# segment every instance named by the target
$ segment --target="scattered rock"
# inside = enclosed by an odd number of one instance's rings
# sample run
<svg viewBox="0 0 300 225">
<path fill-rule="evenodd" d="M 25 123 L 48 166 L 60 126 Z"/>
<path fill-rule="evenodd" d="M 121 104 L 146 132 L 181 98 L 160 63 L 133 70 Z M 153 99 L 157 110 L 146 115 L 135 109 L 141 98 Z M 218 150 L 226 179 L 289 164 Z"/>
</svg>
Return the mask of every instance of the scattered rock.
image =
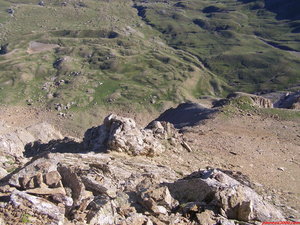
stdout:
<svg viewBox="0 0 300 225">
<path fill-rule="evenodd" d="M 57 171 L 52 171 L 47 173 L 43 176 L 43 180 L 45 181 L 45 184 L 52 188 L 60 186 L 61 176 Z"/>
<path fill-rule="evenodd" d="M 213 212 L 209 210 L 205 210 L 204 212 L 198 213 L 196 215 L 198 222 L 199 220 L 200 225 L 209 225 L 216 224 L 216 221 L 212 219 L 214 217 L 214 213 Z"/>
<path fill-rule="evenodd" d="M 69 194 L 72 198 L 74 203 L 73 202 L 73 206 L 79 207 L 86 195 L 85 194 L 85 188 L 79 177 L 77 175 L 75 171 L 75 168 L 70 168 L 66 166 L 60 166 L 59 165 L 58 170 L 62 178 L 62 183 L 64 187 L 69 188 L 69 189 L 71 193 Z"/>
<path fill-rule="evenodd" d="M 44 1 L 41 1 L 37 4 L 41 6 L 45 6 L 45 5 Z"/>
<path fill-rule="evenodd" d="M 15 13 L 15 10 L 11 8 L 9 8 L 5 11 L 8 11 L 6 12 L 12 15 Z"/>
<path fill-rule="evenodd" d="M 192 152 L 192 148 L 184 141 L 182 141 L 182 145 L 188 152 Z"/>
<path fill-rule="evenodd" d="M 222 224 L 232 224 L 231 219 L 248 222 L 253 221 L 278 221 L 283 220 L 281 213 L 251 189 L 222 172 L 214 169 L 196 172 L 178 181 L 176 172 L 166 167 L 159 167 L 151 162 L 143 159 L 136 159 L 133 163 L 131 158 L 126 159 L 122 157 L 112 159 L 110 155 L 96 154 L 86 154 L 58 153 L 47 153 L 33 159 L 24 167 L 12 175 L 9 181 L 10 185 L 24 190 L 24 192 L 17 191 L 12 193 L 11 201 L 16 205 L 23 205 L 32 207 L 39 213 L 46 214 L 56 221 L 61 221 L 64 213 L 67 218 L 72 221 L 85 221 L 90 224 L 152 224 L 164 224 L 169 221 L 179 221 L 183 224 L 191 224 L 190 218 L 196 218 L 200 224 L 214 224 L 222 221 Z M 45 204 L 45 208 L 29 205 L 34 203 Z M 3 191 L 10 192 L 9 186 Z M 42 196 L 44 198 L 32 196 L 34 195 Z"/>
<path fill-rule="evenodd" d="M 159 215 L 160 214 L 166 214 L 178 205 L 178 202 L 174 199 L 173 198 L 170 193 L 168 187 L 164 186 L 165 187 L 157 187 L 153 186 L 148 188 L 144 186 L 145 180 L 139 184 L 137 189 L 138 189 L 140 197 L 140 203 L 146 208 L 155 214 Z M 150 182 L 152 184 L 153 182 L 154 181 Z"/>
<path fill-rule="evenodd" d="M 85 176 L 81 177 L 82 181 L 87 189 L 92 191 L 97 192 L 101 194 L 104 194 L 110 197 L 111 198 L 115 198 L 117 195 L 117 190 L 115 186 L 114 188 L 113 182 L 111 179 L 104 177 L 100 177 L 100 180 L 91 176 L 92 175 L 87 175 L 89 176 Z"/>
</svg>

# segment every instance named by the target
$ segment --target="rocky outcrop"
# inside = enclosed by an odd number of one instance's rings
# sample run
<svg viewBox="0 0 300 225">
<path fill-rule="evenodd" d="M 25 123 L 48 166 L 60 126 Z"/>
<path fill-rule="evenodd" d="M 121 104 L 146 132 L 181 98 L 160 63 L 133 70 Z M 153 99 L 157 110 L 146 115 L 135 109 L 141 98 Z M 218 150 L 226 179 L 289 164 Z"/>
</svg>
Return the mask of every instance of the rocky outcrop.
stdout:
<svg viewBox="0 0 300 225">
<path fill-rule="evenodd" d="M 184 177 L 174 170 L 164 165 L 159 164 L 149 157 L 131 157 L 136 155 L 155 156 L 171 149 L 179 151 L 182 146 L 188 151 L 192 150 L 171 123 L 156 121 L 151 123 L 144 129 L 138 128 L 132 119 L 109 115 L 101 126 L 89 129 L 85 134 L 83 145 L 85 149 L 81 149 L 82 144 L 73 142 L 71 139 L 53 140 L 46 144 L 39 145 L 35 142 L 32 154 L 24 154 L 28 157 L 34 156 L 24 165 L 5 177 L 0 183 L 0 217 L 19 223 L 23 218 L 15 219 L 21 215 L 31 215 L 36 219 L 33 224 L 62 224 L 69 222 L 76 224 L 98 224 L 102 225 L 115 224 L 133 225 L 170 224 L 224 224 L 233 225 L 238 221 L 245 223 L 251 223 L 257 221 L 283 221 L 284 217 L 279 210 L 265 200 L 243 182 L 238 181 L 231 175 L 216 169 L 201 170 Z M 40 126 L 27 129 L 33 136 L 44 130 Z M 51 135 L 46 133 L 44 140 Z"/>
<path fill-rule="evenodd" d="M 276 209 L 270 204 L 264 201 L 262 197 L 258 195 L 255 191 L 220 171 L 211 169 L 209 170 L 197 172 L 188 177 L 185 178 L 168 185 L 174 195 L 179 201 L 184 202 L 188 201 L 197 203 L 198 202 L 203 205 L 213 207 L 222 213 L 220 214 L 226 218 L 244 221 L 277 221 L 284 220 L 284 218 L 280 211 Z"/>
<path fill-rule="evenodd" d="M 261 96 L 251 94 L 240 92 L 236 92 L 227 96 L 227 98 L 236 98 L 246 96 L 244 97 L 249 97 L 252 101 L 253 105 L 257 106 L 261 108 L 273 108 L 273 104 L 271 100 L 263 97 Z"/>
<path fill-rule="evenodd" d="M 32 207 L 33 212 L 47 216 L 51 220 L 58 224 L 67 219 L 74 222 L 84 224 L 195 224 L 195 222 L 202 224 L 234 224 L 234 220 L 247 222 L 254 221 L 279 221 L 284 219 L 280 211 L 267 202 L 253 190 L 223 172 L 214 169 L 199 171 L 180 179 L 179 174 L 167 167 L 157 165 L 146 158 L 134 158 L 122 155 L 116 155 L 92 153 L 79 154 L 67 153 L 48 153 L 32 159 L 28 164 L 12 175 L 8 182 L 10 187 L 1 190 L 10 196 L 10 202 L 6 203 L 5 207 L 18 207 L 23 204 L 27 207 Z"/>
<path fill-rule="evenodd" d="M 165 147 L 155 138 L 151 130 L 138 128 L 136 125 L 135 121 L 129 118 L 120 117 L 116 115 L 112 114 L 104 119 L 103 125 L 89 129 L 85 134 L 84 139 L 84 143 L 85 149 L 90 150 L 97 152 L 105 151 L 107 150 L 120 152 L 124 152 L 130 155 L 140 155 L 153 156 L 161 153 L 165 151 Z"/>
</svg>

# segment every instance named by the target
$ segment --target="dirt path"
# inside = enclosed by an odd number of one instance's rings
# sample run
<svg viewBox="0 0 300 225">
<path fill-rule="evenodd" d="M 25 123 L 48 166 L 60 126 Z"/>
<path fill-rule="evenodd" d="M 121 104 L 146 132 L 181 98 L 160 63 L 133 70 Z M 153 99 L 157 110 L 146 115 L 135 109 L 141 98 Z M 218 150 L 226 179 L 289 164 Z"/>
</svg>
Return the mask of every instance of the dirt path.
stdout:
<svg viewBox="0 0 300 225">
<path fill-rule="evenodd" d="M 55 48 L 60 47 L 59 45 L 55 44 L 46 44 L 34 41 L 33 41 L 29 43 L 29 46 L 27 50 L 27 53 L 31 54 L 38 53 L 51 50 Z"/>
</svg>

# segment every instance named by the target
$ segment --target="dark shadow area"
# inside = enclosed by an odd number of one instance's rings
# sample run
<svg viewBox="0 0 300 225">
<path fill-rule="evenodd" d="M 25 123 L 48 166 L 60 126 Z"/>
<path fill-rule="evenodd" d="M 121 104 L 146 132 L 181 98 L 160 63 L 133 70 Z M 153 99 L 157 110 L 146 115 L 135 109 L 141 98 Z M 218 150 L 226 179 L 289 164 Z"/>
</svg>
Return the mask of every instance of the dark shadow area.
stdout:
<svg viewBox="0 0 300 225">
<path fill-rule="evenodd" d="M 288 51 L 293 51 L 297 52 L 298 51 L 294 49 L 289 47 L 275 42 L 262 40 L 264 41 L 264 42 L 272 46 L 281 50 Z"/>
<path fill-rule="evenodd" d="M 138 16 L 141 17 L 142 20 L 148 25 L 152 27 L 154 27 L 154 24 L 150 23 L 150 22 L 147 18 L 146 13 L 147 7 L 141 5 L 137 5 L 136 2 L 133 6 L 133 9 L 134 7 L 137 11 Z"/>
<path fill-rule="evenodd" d="M 0 202 L 5 202 L 6 203 L 10 202 L 10 196 L 8 195 L 6 196 L 0 196 Z"/>
<path fill-rule="evenodd" d="M 261 3 L 264 5 L 264 9 L 265 9 L 274 13 L 276 13 L 276 19 L 281 20 L 287 19 L 290 20 L 299 20 L 300 18 L 300 1 L 298 0 L 249 0 L 237 0 L 245 4 L 250 3 Z"/>
<path fill-rule="evenodd" d="M 174 4 L 174 7 L 183 8 L 183 9 L 187 8 L 187 5 L 183 2 L 178 2 Z"/>
<path fill-rule="evenodd" d="M 109 30 L 78 30 L 80 31 L 74 30 L 58 30 L 60 31 L 56 31 L 52 32 L 52 36 L 53 35 L 56 37 L 76 38 L 106 38 L 111 39 L 119 37 L 119 35 L 117 32 Z"/>
<path fill-rule="evenodd" d="M 182 103 L 176 108 L 171 108 L 167 110 L 163 113 L 156 119 L 154 120 L 159 121 L 165 121 L 170 123 L 174 125 L 175 128 L 180 129 L 187 126 L 193 126 L 197 125 L 202 121 L 206 119 L 209 119 L 213 117 L 214 113 L 219 112 L 217 111 L 219 110 L 215 109 L 206 108 L 196 103 Z"/>
<path fill-rule="evenodd" d="M 6 44 L 4 44 L 0 46 L 0 55 L 4 55 L 8 53 L 8 43 Z"/>
<path fill-rule="evenodd" d="M 24 153 L 23 153 L 25 157 L 29 158 L 40 154 L 45 152 L 60 153 L 84 153 L 88 152 L 83 149 L 83 143 L 79 143 L 75 141 L 72 139 L 66 137 L 66 138 L 59 140 L 51 140 L 50 142 L 46 143 L 42 143 L 39 141 L 34 141 L 36 142 L 26 144 Z"/>
<path fill-rule="evenodd" d="M 278 101 L 274 103 L 274 107 L 279 108 L 284 108 L 291 109 L 295 103 L 300 102 L 300 91 L 297 92 L 289 94 L 284 94 Z"/>
<path fill-rule="evenodd" d="M 224 10 L 220 8 L 212 5 L 212 6 L 205 7 L 202 11 L 204 13 L 212 13 L 221 12 Z"/>
<path fill-rule="evenodd" d="M 146 10 L 147 8 L 143 6 L 140 6 L 135 4 L 133 7 L 134 8 L 138 11 L 138 16 L 142 18 L 142 19 L 146 19 Z"/>
<path fill-rule="evenodd" d="M 283 20 L 283 19 L 296 20 L 300 19 L 300 1 L 298 0 L 265 0 L 265 8 L 268 10 L 277 14 L 276 19 Z"/>
</svg>

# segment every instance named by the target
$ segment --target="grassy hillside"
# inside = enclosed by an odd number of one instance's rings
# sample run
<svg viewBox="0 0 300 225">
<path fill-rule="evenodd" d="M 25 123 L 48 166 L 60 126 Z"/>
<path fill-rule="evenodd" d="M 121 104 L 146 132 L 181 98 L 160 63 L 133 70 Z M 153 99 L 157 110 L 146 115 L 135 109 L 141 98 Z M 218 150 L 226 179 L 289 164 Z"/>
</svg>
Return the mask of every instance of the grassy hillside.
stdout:
<svg viewBox="0 0 300 225">
<path fill-rule="evenodd" d="M 120 0 L 104 1 L 87 0 L 83 2 L 75 0 L 69 1 L 65 5 L 64 1 L 44 1 L 44 6 L 39 5 L 37 1 L 11 1 L 0 0 L 1 22 L 0 45 L 8 45 L 8 54 L 0 55 L 0 102 L 9 104 L 16 103 L 40 104 L 52 107 L 70 108 L 86 108 L 94 105 L 117 104 L 134 104 L 138 105 L 160 107 L 163 102 L 170 101 L 180 101 L 193 95 L 199 82 L 203 85 L 200 91 L 207 94 L 214 94 L 216 90 L 210 85 L 209 81 L 220 82 L 213 75 L 203 70 L 197 58 L 188 53 L 169 47 L 159 36 L 159 32 L 144 23 L 138 15 L 137 10 L 132 7 L 133 2 Z M 7 10 L 13 10 L 13 14 L 8 13 Z"/>
<path fill-rule="evenodd" d="M 83 1 L 75 0 L 66 1 L 58 0 L 0 0 L 0 96 L 0 104 L 31 104 L 63 109 L 85 109 L 97 105 L 134 105 L 144 107 L 160 108 L 165 102 L 179 102 L 183 100 L 196 98 L 202 95 L 224 95 L 233 90 L 252 92 L 263 90 L 287 88 L 299 83 L 300 76 L 299 11 L 295 10 L 300 4 L 295 1 L 206 0 L 166 1 L 134 1 L 112 0 L 108 1 L 88 0 Z"/>
<path fill-rule="evenodd" d="M 136 0 L 136 6 L 140 11 L 141 17 L 159 31 L 164 39 L 173 47 L 189 52 L 199 58 L 207 68 L 228 82 L 232 89 L 249 92 L 283 89 L 300 83 L 300 17 L 300 2 L 296 0 L 212 0 L 162 1 L 144 1 Z"/>
</svg>

